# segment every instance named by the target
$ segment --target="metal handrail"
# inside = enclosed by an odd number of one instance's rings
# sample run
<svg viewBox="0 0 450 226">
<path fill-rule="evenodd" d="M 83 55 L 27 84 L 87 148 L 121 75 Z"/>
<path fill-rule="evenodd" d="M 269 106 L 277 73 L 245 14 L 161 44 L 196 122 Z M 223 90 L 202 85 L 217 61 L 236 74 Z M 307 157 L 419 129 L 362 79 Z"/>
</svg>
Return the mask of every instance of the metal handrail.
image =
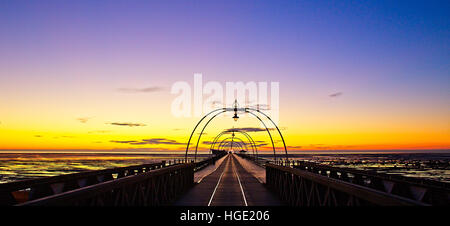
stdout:
<svg viewBox="0 0 450 226">
<path fill-rule="evenodd" d="M 112 193 L 120 189 L 123 189 L 129 186 L 145 186 L 138 183 L 144 183 L 146 187 L 150 184 L 145 182 L 153 179 L 159 176 L 164 176 L 173 173 L 179 175 L 178 171 L 183 170 L 188 174 L 183 188 L 166 188 L 171 189 L 184 190 L 190 186 L 188 180 L 193 184 L 193 171 L 194 163 L 188 163 L 186 164 L 179 164 L 146 172 L 136 175 L 132 175 L 111 181 L 104 182 L 65 192 L 19 204 L 16 206 L 33 206 L 37 205 L 42 206 L 75 205 L 78 203 L 91 199 Z M 130 189 L 137 194 L 128 194 L 130 197 L 141 194 L 139 189 Z M 167 180 L 166 180 L 159 181 L 163 187 Z M 154 189 L 152 186 L 146 189 Z M 131 200 L 137 202 L 142 200 Z M 160 190 L 157 192 L 165 192 Z M 175 197 L 171 197 L 168 199 L 172 199 Z M 175 181 L 175 178 L 171 179 Z M 177 181 L 179 184 L 181 181 Z M 119 193 L 114 195 L 120 195 Z M 132 202 L 127 204 L 133 204 Z M 164 204 L 163 202 L 158 204 Z"/>
<path fill-rule="evenodd" d="M 92 170 L 83 172 L 67 174 L 55 176 L 40 178 L 32 179 L 28 179 L 6 183 L 0 184 L 0 192 L 10 191 L 16 191 L 38 186 L 46 185 L 54 183 L 60 183 L 65 181 L 69 181 L 78 179 L 83 178 L 95 176 L 107 174 L 114 174 L 119 172 L 128 171 L 133 171 L 143 169 L 147 169 L 160 168 L 165 166 L 166 162 L 163 161 L 158 163 L 145 164 L 132 166 L 123 167 L 119 167 L 101 170 Z"/>
<path fill-rule="evenodd" d="M 337 191 L 338 192 L 345 193 L 349 197 L 353 196 L 359 199 L 366 201 L 375 205 L 389 205 L 398 206 L 409 205 L 407 206 L 416 205 L 422 206 L 429 205 L 424 203 L 402 197 L 359 185 L 336 179 L 327 177 L 322 175 L 302 170 L 289 167 L 266 163 L 266 168 L 268 176 L 266 179 L 268 187 L 278 192 L 283 192 L 284 187 L 280 187 L 274 180 L 287 180 L 285 177 L 274 179 L 274 177 L 278 174 L 282 175 L 287 173 L 293 176 L 296 176 L 314 183 Z M 290 189 L 293 189 L 292 186 L 306 186 L 306 183 L 299 183 L 295 185 L 290 184 Z"/>
</svg>

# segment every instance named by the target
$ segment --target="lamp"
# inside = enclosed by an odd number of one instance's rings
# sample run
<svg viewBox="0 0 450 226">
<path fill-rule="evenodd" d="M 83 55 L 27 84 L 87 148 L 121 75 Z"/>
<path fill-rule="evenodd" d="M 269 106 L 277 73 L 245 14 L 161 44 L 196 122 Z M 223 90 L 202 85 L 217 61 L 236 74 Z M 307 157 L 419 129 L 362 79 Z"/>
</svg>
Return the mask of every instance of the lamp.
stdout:
<svg viewBox="0 0 450 226">
<path fill-rule="evenodd" d="M 238 108 L 237 110 L 238 104 L 236 99 L 233 105 L 234 105 L 234 116 L 232 118 L 235 120 L 233 121 L 237 121 L 239 118 L 238 114 L 237 116 L 237 112 Z"/>
<path fill-rule="evenodd" d="M 235 122 L 236 121 L 240 118 L 239 117 L 236 112 L 232 118 L 233 118 Z"/>
</svg>

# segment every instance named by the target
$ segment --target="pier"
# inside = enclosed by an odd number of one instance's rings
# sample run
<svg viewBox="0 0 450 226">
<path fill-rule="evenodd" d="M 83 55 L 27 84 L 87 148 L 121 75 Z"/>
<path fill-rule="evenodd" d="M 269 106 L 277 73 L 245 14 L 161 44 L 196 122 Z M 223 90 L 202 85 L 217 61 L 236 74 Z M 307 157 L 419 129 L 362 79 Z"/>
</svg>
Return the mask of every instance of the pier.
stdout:
<svg viewBox="0 0 450 226">
<path fill-rule="evenodd" d="M 0 205 L 35 206 L 201 206 L 278 206 L 282 205 L 301 206 L 409 206 L 449 205 L 450 193 L 448 188 L 393 178 L 388 178 L 383 175 L 370 175 L 362 171 L 342 169 L 318 164 L 308 164 L 300 162 L 256 162 L 252 156 L 220 152 L 212 157 L 196 163 L 187 163 L 174 161 L 170 163 L 164 162 L 160 163 L 86 172 L 59 176 L 0 184 Z M 250 169 L 266 172 L 262 178 L 257 176 Z M 367 181 L 362 185 L 360 181 Z"/>
<path fill-rule="evenodd" d="M 188 140 L 184 159 L 173 161 L 93 171 L 0 184 L 0 205 L 35 206 L 279 206 L 283 205 L 298 206 L 450 206 L 450 189 L 446 183 L 402 177 L 379 173 L 370 173 L 366 171 L 332 166 L 309 162 L 290 160 L 285 141 L 279 128 L 270 117 L 258 109 L 248 108 L 239 108 L 236 100 L 232 108 L 219 108 L 208 113 L 196 124 Z M 232 111 L 234 122 L 239 119 L 238 113 L 247 114 L 258 119 L 265 128 L 272 145 L 273 159 L 261 159 L 258 154 L 258 148 L 253 138 L 248 133 L 237 128 L 226 129 L 217 135 L 211 143 L 209 158 L 197 160 L 197 153 L 200 141 L 206 127 L 216 116 Z M 271 130 L 277 131 L 283 145 L 282 155 L 277 155 Z M 189 148 L 194 134 L 198 134 L 195 149 L 190 152 Z M 202 121 L 205 121 L 200 133 L 195 133 Z M 269 128 L 263 119 L 270 122 L 274 128 Z M 236 134 L 241 134 L 243 139 L 238 138 Z"/>
<path fill-rule="evenodd" d="M 268 206 L 266 205 L 274 206 L 281 205 L 281 202 L 261 183 L 253 176 L 243 168 L 236 158 L 241 158 L 233 154 L 228 154 L 225 158 L 222 163 L 214 172 L 207 176 L 191 189 L 187 192 L 185 196 L 176 202 L 175 205 L 186 206 Z"/>
</svg>

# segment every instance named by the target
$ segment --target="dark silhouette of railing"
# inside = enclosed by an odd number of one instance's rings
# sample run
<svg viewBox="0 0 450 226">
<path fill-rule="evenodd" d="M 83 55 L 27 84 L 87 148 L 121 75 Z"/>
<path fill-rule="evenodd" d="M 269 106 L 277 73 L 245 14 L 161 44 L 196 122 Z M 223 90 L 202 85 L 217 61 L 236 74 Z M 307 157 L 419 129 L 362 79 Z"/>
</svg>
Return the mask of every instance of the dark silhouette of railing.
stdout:
<svg viewBox="0 0 450 226">
<path fill-rule="evenodd" d="M 260 158 L 259 165 L 266 168 L 266 185 L 274 192 L 278 194 L 281 199 L 289 205 L 298 206 L 330 206 L 363 205 L 442 205 L 446 206 L 450 205 L 450 190 L 445 183 L 435 181 L 378 173 L 355 169 L 338 167 L 303 161 L 268 161 Z M 252 156 L 238 154 L 240 156 L 249 160 L 255 160 Z"/>
<path fill-rule="evenodd" d="M 131 175 L 135 175 L 164 167 L 167 163 L 165 161 L 157 163 L 147 164 L 125 167 L 121 167 L 109 169 L 83 172 L 43 178 L 22 180 L 3 184 L 0 184 L 0 205 L 12 205 L 45 197 L 80 188 L 120 178 Z"/>
<path fill-rule="evenodd" d="M 169 204 L 182 194 L 193 185 L 195 163 L 174 165 L 146 172 L 140 174 L 127 176 L 122 178 L 93 185 L 50 196 L 20 204 L 19 206 L 41 205 L 46 206 L 159 206 Z"/>
<path fill-rule="evenodd" d="M 275 192 L 283 202 L 293 206 L 351 206 L 374 205 L 390 205 L 394 206 L 415 205 L 426 205 L 420 202 L 379 191 L 366 187 L 313 173 L 303 170 L 267 163 L 266 166 L 266 184 L 268 188 Z"/>
<path fill-rule="evenodd" d="M 227 152 L 221 151 L 219 151 L 212 157 L 199 162 L 195 162 L 195 164 L 194 171 L 198 171 L 203 169 L 208 166 L 214 164 L 217 160 L 221 158 L 227 154 Z"/>
<path fill-rule="evenodd" d="M 118 205 L 166 205 L 193 184 L 193 172 L 203 169 L 225 155 L 227 153 L 221 152 L 212 157 L 199 162 L 186 163 L 185 159 L 179 160 L 164 161 L 159 163 L 147 164 L 109 169 L 92 171 L 35 179 L 24 180 L 10 183 L 0 184 L 0 205 Z"/>
<path fill-rule="evenodd" d="M 442 182 L 401 176 L 367 171 L 341 167 L 335 167 L 311 162 L 301 161 L 291 162 L 292 167 L 328 177 L 344 181 L 373 189 L 427 204 L 434 205 L 450 205 L 450 189 L 448 188 L 448 184 Z"/>
<path fill-rule="evenodd" d="M 273 162 L 269 159 L 263 158 L 258 156 L 254 156 L 246 154 L 236 153 L 236 155 L 240 156 L 242 158 L 250 160 L 257 165 L 262 166 L 260 167 L 265 167 L 265 164 L 268 162 Z"/>
<path fill-rule="evenodd" d="M 30 205 L 111 206 L 152 206 L 169 205 L 186 192 L 194 183 L 194 173 L 214 163 L 227 152 L 219 152 L 212 157 L 199 162 L 172 161 L 168 163 L 165 162 L 79 173 L 0 184 L 0 204 L 26 206 Z M 450 193 L 448 188 L 438 183 L 385 174 L 372 173 L 367 171 L 338 167 L 303 161 L 272 162 L 243 154 L 238 155 L 265 167 L 266 172 L 266 186 L 286 204 L 294 206 L 344 206 L 389 205 L 399 206 L 408 205 L 449 205 Z"/>
</svg>

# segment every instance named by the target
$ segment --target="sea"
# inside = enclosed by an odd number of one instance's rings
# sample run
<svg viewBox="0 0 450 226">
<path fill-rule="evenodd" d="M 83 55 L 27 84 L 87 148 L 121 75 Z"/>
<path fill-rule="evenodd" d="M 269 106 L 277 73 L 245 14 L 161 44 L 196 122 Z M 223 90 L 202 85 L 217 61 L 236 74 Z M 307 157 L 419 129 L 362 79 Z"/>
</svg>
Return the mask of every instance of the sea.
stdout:
<svg viewBox="0 0 450 226">
<path fill-rule="evenodd" d="M 91 170 L 97 170 L 166 161 L 165 162 L 184 159 L 185 154 L 180 152 L 174 153 L 167 153 L 163 152 L 155 153 L 90 153 L 80 152 L 68 153 L 34 152 L 27 151 L 19 152 L 10 152 L 0 151 L 0 183 L 6 183 L 20 180 L 38 178 L 81 172 Z M 346 167 L 384 173 L 420 178 L 424 178 L 443 182 L 450 183 L 450 152 L 428 153 L 421 153 L 416 151 L 413 153 L 379 152 L 364 153 L 366 152 L 352 152 L 348 153 L 336 152 L 321 152 L 317 153 L 311 152 L 295 152 L 289 154 L 289 160 L 298 160 L 315 162 L 340 167 Z M 268 160 L 274 160 L 274 155 L 269 152 L 265 153 L 260 153 L 259 156 Z M 200 160 L 208 157 L 208 153 L 200 153 L 197 159 Z M 283 154 L 277 154 L 278 159 L 285 157 Z"/>
<path fill-rule="evenodd" d="M 147 154 L 135 153 L 131 154 L 127 153 L 55 153 L 42 152 L 32 153 L 27 152 L 13 153 L 4 153 L 0 152 L 0 183 L 6 183 L 20 180 L 31 179 L 75 173 L 93 170 L 100 170 L 104 169 L 161 162 L 164 161 L 167 163 L 175 161 L 181 161 L 185 159 L 185 153 L 156 153 Z M 207 158 L 209 154 L 199 154 L 196 160 L 201 160 Z M 188 157 L 188 161 L 193 161 L 192 157 Z"/>
</svg>

